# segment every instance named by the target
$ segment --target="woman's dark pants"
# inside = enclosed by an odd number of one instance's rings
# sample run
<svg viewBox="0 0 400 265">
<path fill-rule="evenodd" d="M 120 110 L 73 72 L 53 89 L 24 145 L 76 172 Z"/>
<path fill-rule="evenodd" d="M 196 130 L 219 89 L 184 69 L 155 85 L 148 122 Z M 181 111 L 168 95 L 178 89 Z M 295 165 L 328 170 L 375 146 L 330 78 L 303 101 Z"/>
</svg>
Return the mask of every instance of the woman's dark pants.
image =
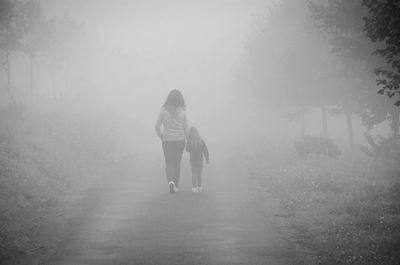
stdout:
<svg viewBox="0 0 400 265">
<path fill-rule="evenodd" d="M 185 140 L 180 140 L 182 141 L 163 141 L 162 145 L 164 153 L 166 166 L 166 174 L 167 180 L 168 182 L 173 181 L 177 187 L 178 185 L 179 187 L 180 173 L 180 165 L 182 156 L 185 146 Z"/>
</svg>

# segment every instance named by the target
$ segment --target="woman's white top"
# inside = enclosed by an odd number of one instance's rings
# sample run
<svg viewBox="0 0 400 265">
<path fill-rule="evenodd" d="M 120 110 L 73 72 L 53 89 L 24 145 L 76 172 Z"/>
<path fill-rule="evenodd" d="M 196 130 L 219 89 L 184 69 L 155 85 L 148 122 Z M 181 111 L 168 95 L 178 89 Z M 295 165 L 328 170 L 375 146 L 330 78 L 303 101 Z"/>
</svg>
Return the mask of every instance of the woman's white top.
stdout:
<svg viewBox="0 0 400 265">
<path fill-rule="evenodd" d="M 162 141 L 174 141 L 185 140 L 185 135 L 187 135 L 188 129 L 188 121 L 185 112 L 182 108 L 178 107 L 163 107 L 160 112 L 156 122 L 156 127 L 159 127 L 163 126 L 162 133 Z"/>
</svg>

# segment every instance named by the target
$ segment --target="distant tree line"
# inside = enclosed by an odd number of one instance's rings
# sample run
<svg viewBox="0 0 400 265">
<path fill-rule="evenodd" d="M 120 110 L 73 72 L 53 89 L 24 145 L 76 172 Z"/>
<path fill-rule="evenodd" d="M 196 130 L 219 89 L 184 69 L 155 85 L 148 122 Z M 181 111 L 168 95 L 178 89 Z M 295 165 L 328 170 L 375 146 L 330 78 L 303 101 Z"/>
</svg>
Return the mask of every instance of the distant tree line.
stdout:
<svg viewBox="0 0 400 265">
<path fill-rule="evenodd" d="M 280 1 L 276 8 L 268 14 L 265 28 L 260 29 L 255 41 L 248 46 L 247 64 L 250 69 L 248 77 L 252 80 L 253 89 L 262 93 L 270 83 L 275 85 L 274 92 L 278 99 L 274 104 L 294 109 L 293 118 L 304 120 L 309 108 L 317 108 L 321 110 L 323 136 L 328 137 L 328 128 L 327 113 L 335 115 L 346 114 L 350 146 L 354 146 L 353 124 L 352 116 L 359 117 L 367 129 L 366 134 L 376 125 L 386 121 L 390 123 L 392 134 L 390 138 L 398 143 L 399 139 L 400 73 L 400 0 L 328 0 L 324 3 L 317 1 Z M 377 80 L 373 80 L 374 72 Z"/>
<path fill-rule="evenodd" d="M 3 69 L 6 73 L 7 85 L 6 83 L 7 99 L 8 106 L 14 101 L 12 88 L 11 57 L 12 53 L 20 53 L 25 54 L 28 60 L 30 72 L 30 98 L 33 105 L 35 97 L 35 76 L 34 72 L 35 66 L 35 58 L 40 56 L 45 58 L 48 70 L 52 79 L 53 96 L 56 97 L 56 77 L 61 68 L 70 44 L 82 32 L 82 26 L 68 17 L 58 18 L 54 17 L 49 19 L 43 13 L 41 5 L 39 1 L 35 0 L 21 1 L 23 0 L 0 0 L 0 49 L 4 55 Z"/>
</svg>

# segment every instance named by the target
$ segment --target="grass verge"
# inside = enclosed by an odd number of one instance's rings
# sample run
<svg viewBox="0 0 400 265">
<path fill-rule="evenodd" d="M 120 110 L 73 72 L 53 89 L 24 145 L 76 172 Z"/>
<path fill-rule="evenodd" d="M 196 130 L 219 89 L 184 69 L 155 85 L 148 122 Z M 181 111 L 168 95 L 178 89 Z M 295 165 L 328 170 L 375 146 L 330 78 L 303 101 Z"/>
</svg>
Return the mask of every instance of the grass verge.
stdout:
<svg viewBox="0 0 400 265">
<path fill-rule="evenodd" d="M 285 152 L 278 148 L 270 148 L 268 153 L 259 153 L 245 156 L 248 169 L 263 189 L 265 193 L 279 200 L 285 215 L 280 214 L 288 223 L 298 244 L 313 251 L 312 262 L 316 264 L 400 264 L 400 187 L 400 170 L 398 165 L 375 161 L 361 154 L 347 153 L 337 160 L 321 156 L 311 156 L 307 158 L 299 158 L 289 151 Z"/>
<path fill-rule="evenodd" d="M 61 240 L 65 227 L 64 209 L 70 194 L 86 188 L 97 178 L 103 174 L 110 160 L 109 155 L 112 151 L 112 144 L 108 138 L 100 133 L 94 125 L 71 119 L 67 116 L 60 113 L 45 114 L 9 111 L 2 110 L 0 114 L 0 219 L 0 264 L 39 264 L 42 259 L 56 249 Z"/>
</svg>

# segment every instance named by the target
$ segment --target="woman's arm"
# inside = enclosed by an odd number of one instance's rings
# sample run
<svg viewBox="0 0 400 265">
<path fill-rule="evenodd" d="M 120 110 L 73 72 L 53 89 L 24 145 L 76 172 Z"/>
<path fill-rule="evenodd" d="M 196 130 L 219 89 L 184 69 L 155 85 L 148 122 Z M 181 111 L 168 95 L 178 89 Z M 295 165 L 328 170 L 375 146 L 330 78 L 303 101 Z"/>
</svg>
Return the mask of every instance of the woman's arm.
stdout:
<svg viewBox="0 0 400 265">
<path fill-rule="evenodd" d="M 203 141 L 203 153 L 205 157 L 207 164 L 209 161 L 209 152 L 206 144 L 204 140 Z"/>
<path fill-rule="evenodd" d="M 161 123 L 162 125 L 162 110 L 159 114 L 159 115 L 156 121 L 155 128 L 156 133 L 158 137 L 162 140 Z"/>
</svg>

